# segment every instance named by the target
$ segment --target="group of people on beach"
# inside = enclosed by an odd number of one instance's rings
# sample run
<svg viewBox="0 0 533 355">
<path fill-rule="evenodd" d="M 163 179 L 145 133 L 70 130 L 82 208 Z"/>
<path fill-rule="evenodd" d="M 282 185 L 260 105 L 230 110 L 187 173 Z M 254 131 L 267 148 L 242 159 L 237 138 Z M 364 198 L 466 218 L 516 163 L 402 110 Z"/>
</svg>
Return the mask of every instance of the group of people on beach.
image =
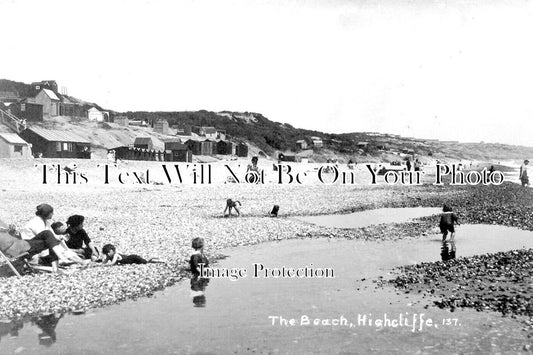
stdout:
<svg viewBox="0 0 533 355">
<path fill-rule="evenodd" d="M 89 237 L 84 228 L 85 217 L 81 215 L 73 215 L 68 218 L 65 224 L 59 221 L 53 222 L 54 208 L 48 204 L 44 203 L 36 207 L 35 216 L 31 219 L 18 231 L 13 225 L 6 230 L 0 230 L 0 250 L 16 256 L 27 253 L 30 259 L 30 264 L 39 269 L 47 271 L 58 272 L 59 265 L 69 265 L 76 264 L 87 265 L 93 262 L 100 262 L 105 265 L 145 264 L 149 262 L 160 262 L 154 259 L 148 261 L 135 254 L 128 255 L 117 252 L 117 248 L 111 244 L 105 244 L 100 252 Z"/>
</svg>

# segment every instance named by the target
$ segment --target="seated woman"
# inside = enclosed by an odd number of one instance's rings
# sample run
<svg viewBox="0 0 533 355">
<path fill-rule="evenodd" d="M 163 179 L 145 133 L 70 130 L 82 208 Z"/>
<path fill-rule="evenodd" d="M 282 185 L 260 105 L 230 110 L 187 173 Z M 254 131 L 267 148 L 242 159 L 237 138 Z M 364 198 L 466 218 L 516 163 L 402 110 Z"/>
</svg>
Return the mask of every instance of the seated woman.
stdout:
<svg viewBox="0 0 533 355">
<path fill-rule="evenodd" d="M 47 204 L 41 204 L 36 207 L 35 215 L 31 220 L 27 222 L 21 230 L 20 233 L 21 238 L 27 240 L 34 238 L 36 235 L 45 230 L 51 230 L 51 222 L 53 215 L 54 211 L 53 207 Z"/>
<path fill-rule="evenodd" d="M 12 235 L 5 230 L 0 230 L 0 250 L 13 257 L 19 256 L 24 253 L 28 253 L 30 258 L 38 254 L 45 250 L 50 250 L 51 269 L 41 268 L 40 269 L 47 271 L 57 272 L 58 261 L 62 261 L 66 263 L 74 263 L 85 264 L 84 260 L 83 260 L 73 253 L 67 253 L 51 231 L 47 230 L 43 231 L 30 240 L 20 239 Z"/>
</svg>

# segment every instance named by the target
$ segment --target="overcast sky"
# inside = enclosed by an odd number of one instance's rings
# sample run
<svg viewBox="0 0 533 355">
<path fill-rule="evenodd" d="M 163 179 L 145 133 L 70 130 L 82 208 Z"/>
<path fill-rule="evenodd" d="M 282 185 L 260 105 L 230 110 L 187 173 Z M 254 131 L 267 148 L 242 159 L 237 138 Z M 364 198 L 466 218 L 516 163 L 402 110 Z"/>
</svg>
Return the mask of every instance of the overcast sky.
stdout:
<svg viewBox="0 0 533 355">
<path fill-rule="evenodd" d="M 289 123 L 297 127 L 333 132 L 371 131 L 449 140 L 499 142 L 533 146 L 533 4 L 526 1 L 332 1 L 225 1 L 221 0 L 203 1 L 112 1 L 0 0 L 1 30 L 0 78 L 29 82 L 54 78 L 60 86 L 67 86 L 69 94 L 114 110 L 182 111 L 203 109 L 259 112 L 274 121 Z"/>
</svg>

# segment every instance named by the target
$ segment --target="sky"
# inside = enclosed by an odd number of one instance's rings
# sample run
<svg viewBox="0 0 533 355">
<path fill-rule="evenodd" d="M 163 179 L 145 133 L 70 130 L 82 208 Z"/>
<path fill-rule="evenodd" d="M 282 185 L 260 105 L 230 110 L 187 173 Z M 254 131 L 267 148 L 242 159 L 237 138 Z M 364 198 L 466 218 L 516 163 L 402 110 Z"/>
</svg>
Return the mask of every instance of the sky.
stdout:
<svg viewBox="0 0 533 355">
<path fill-rule="evenodd" d="M 271 120 L 330 133 L 363 132 L 389 133 L 412 137 L 471 142 L 495 142 L 533 146 L 533 45 L 533 3 L 526 1 L 496 1 L 480 0 L 458 1 L 345 1 L 341 0 L 305 1 L 144 0 L 116 1 L 0 0 L 0 40 L 0 78 L 25 82 L 55 80 L 68 89 L 68 94 L 117 111 L 151 111 L 221 110 L 259 112 Z"/>
</svg>

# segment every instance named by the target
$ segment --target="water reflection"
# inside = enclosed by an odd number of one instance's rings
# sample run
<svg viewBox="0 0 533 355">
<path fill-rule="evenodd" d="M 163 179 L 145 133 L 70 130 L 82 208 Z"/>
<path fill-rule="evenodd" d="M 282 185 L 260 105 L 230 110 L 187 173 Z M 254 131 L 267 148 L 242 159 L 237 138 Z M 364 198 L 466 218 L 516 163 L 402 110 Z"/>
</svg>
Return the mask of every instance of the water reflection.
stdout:
<svg viewBox="0 0 533 355">
<path fill-rule="evenodd" d="M 49 346 L 56 342 L 56 334 L 55 329 L 59 321 L 63 316 L 63 314 L 57 313 L 53 313 L 51 314 L 35 318 L 32 319 L 32 323 L 36 324 L 40 328 L 42 333 L 38 334 L 39 343 L 40 345 Z"/>
<path fill-rule="evenodd" d="M 56 342 L 56 332 L 55 330 L 59 321 L 64 315 L 59 313 L 54 313 L 43 316 L 30 318 L 32 325 L 36 325 L 42 331 L 37 336 L 40 345 L 50 346 Z M 19 336 L 19 332 L 23 327 L 25 321 L 21 319 L 17 320 L 7 321 L 0 321 L 0 341 L 5 336 L 9 334 L 10 338 L 15 338 Z"/>
<path fill-rule="evenodd" d="M 198 276 L 193 276 L 191 279 L 191 296 L 193 301 L 194 307 L 206 307 L 206 301 L 205 290 L 209 282 L 209 278 L 202 278 Z"/>
<path fill-rule="evenodd" d="M 448 260 L 455 259 L 456 257 L 456 245 L 454 241 L 444 241 L 442 242 L 441 251 L 441 255 L 442 261 L 446 261 Z"/>
<path fill-rule="evenodd" d="M 1 338 L 9 334 L 11 338 L 12 337 L 18 337 L 18 333 L 23 327 L 23 321 L 21 320 L 15 320 L 13 321 L 0 321 L 0 341 L 1 343 Z"/>
</svg>

